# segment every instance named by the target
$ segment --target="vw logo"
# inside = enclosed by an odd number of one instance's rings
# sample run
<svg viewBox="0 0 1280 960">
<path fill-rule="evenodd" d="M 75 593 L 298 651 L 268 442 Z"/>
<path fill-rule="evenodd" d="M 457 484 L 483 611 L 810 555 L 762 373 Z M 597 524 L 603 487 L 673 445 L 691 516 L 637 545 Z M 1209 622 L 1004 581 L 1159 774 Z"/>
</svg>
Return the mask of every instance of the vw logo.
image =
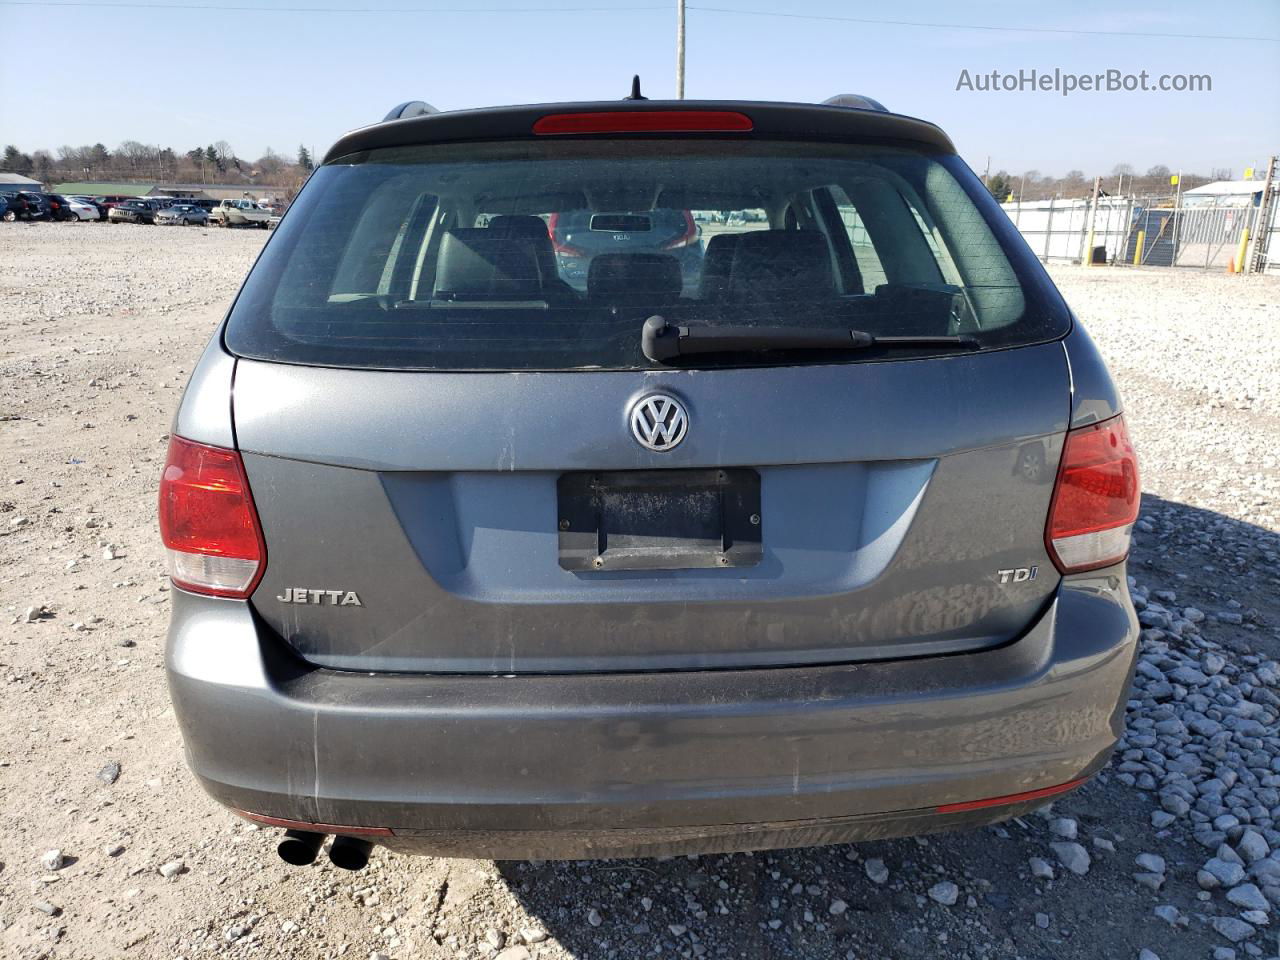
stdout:
<svg viewBox="0 0 1280 960">
<path fill-rule="evenodd" d="M 630 413 L 630 423 L 632 434 L 641 445 L 653 451 L 666 452 L 680 444 L 687 434 L 689 419 L 686 410 L 680 401 L 668 394 L 651 394 L 643 397 L 634 404 Z"/>
</svg>

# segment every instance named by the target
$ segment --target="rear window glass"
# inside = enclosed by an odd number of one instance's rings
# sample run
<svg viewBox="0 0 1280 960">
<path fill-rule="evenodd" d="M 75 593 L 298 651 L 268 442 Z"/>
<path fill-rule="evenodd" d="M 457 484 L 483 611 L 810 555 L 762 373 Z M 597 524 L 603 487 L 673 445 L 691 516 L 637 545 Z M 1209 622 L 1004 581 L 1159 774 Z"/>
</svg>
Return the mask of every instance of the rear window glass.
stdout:
<svg viewBox="0 0 1280 960">
<path fill-rule="evenodd" d="M 792 326 L 858 330 L 881 336 L 966 336 L 986 350 L 1042 341 L 1064 334 L 1069 322 L 1059 306 L 1040 301 L 1015 264 L 969 192 L 977 183 L 958 158 L 884 146 L 688 139 L 532 141 L 386 148 L 346 158 L 317 170 L 268 245 L 233 308 L 226 334 L 227 347 L 241 356 L 292 363 L 399 369 L 635 369 L 655 366 L 641 351 L 641 325 L 655 314 L 679 326 Z M 669 361 L 680 366 L 822 363 L 878 359 L 876 351 L 816 350 L 693 355 Z"/>
</svg>

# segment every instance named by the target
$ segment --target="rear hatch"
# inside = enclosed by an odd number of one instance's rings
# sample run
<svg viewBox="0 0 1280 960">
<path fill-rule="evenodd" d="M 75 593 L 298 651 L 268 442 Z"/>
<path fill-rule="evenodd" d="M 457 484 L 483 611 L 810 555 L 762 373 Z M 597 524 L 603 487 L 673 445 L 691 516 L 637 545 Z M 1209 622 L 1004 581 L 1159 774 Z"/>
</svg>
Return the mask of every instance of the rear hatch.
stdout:
<svg viewBox="0 0 1280 960">
<path fill-rule="evenodd" d="M 503 673 L 725 668 L 933 655 L 990 647 L 1014 639 L 1044 612 L 1058 582 L 1042 538 L 1068 411 L 1070 380 L 1060 343 L 1070 318 L 968 168 L 939 144 L 794 142 L 741 137 L 583 137 L 373 148 L 333 159 L 317 171 L 268 245 L 229 317 L 224 342 L 235 355 L 234 429 L 266 540 L 267 569 L 250 601 L 261 618 L 308 662 L 346 670 Z M 691 289 L 671 252 L 649 250 L 595 251 L 585 291 L 561 274 L 547 220 L 581 210 L 697 221 L 701 276 Z M 646 355 L 641 329 L 653 316 L 682 346 L 657 361 Z M 762 223 L 726 215 L 743 208 L 768 212 Z"/>
</svg>

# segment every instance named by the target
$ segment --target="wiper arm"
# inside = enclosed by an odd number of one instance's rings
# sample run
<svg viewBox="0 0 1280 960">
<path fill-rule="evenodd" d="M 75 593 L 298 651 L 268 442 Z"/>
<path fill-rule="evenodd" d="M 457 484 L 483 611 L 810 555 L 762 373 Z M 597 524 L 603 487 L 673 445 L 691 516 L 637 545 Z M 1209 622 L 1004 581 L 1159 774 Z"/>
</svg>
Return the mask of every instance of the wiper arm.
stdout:
<svg viewBox="0 0 1280 960">
<path fill-rule="evenodd" d="M 642 353 L 653 362 L 665 362 L 679 356 L 695 354 L 779 350 L 844 349 L 937 347 L 976 348 L 979 344 L 974 338 L 960 335 L 912 336 L 877 336 L 861 330 L 784 326 L 775 327 L 741 326 L 689 327 L 670 324 L 663 317 L 655 315 L 646 320 L 642 329 Z"/>
</svg>

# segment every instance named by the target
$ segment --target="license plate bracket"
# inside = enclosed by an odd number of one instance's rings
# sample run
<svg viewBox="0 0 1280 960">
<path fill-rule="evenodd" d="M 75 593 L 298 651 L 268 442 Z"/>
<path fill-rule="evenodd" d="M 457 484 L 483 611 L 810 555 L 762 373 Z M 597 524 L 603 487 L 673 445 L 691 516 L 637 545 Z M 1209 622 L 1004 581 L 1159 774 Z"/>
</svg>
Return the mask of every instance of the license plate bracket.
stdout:
<svg viewBox="0 0 1280 960">
<path fill-rule="evenodd" d="M 751 567 L 763 558 L 760 482 L 759 472 L 749 468 L 686 469 L 563 473 L 557 480 L 560 567 L 573 571 L 666 570 Z"/>
</svg>

